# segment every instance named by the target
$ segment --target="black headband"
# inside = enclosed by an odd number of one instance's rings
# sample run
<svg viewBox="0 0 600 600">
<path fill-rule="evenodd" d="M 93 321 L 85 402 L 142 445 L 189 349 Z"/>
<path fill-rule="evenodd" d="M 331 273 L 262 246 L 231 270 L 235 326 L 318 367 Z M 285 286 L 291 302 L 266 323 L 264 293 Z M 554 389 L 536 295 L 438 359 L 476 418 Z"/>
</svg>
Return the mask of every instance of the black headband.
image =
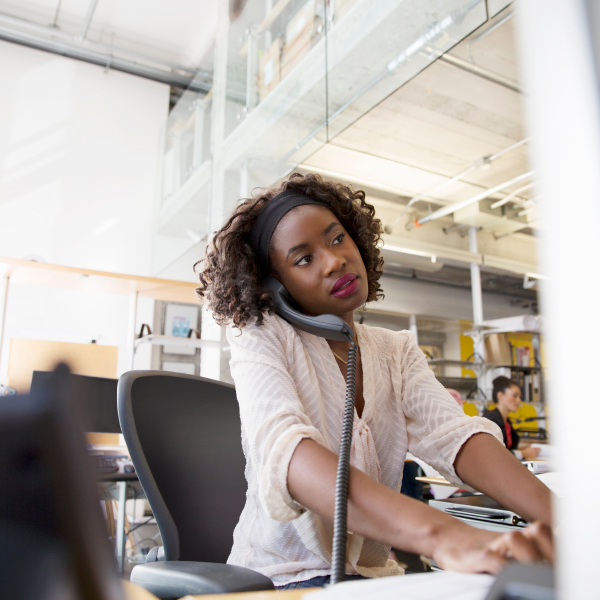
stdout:
<svg viewBox="0 0 600 600">
<path fill-rule="evenodd" d="M 255 252 L 261 269 L 264 275 L 268 275 L 270 271 L 269 249 L 271 238 L 278 224 L 285 214 L 296 207 L 304 205 L 318 205 L 331 209 L 324 201 L 318 200 L 305 195 L 295 190 L 285 190 L 270 200 L 263 210 L 261 211 L 251 232 L 251 242 Z"/>
</svg>

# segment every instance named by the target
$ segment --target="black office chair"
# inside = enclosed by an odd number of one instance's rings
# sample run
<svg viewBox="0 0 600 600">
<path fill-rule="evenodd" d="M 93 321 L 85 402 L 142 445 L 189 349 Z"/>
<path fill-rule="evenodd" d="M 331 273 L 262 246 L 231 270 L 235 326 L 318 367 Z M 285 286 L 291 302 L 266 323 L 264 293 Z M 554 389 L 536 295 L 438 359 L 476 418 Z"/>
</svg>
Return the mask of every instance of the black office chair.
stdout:
<svg viewBox="0 0 600 600">
<path fill-rule="evenodd" d="M 122 431 L 141 484 L 155 516 L 163 541 L 163 547 L 149 554 L 146 564 L 135 566 L 130 579 L 161 598 L 178 598 L 188 594 L 227 593 L 275 589 L 270 579 L 252 570 L 225 564 L 231 549 L 234 530 L 245 502 L 247 487 L 244 475 L 245 461 L 241 445 L 241 432 L 238 406 L 234 386 L 199 377 L 160 371 L 131 371 L 120 377 L 117 393 L 119 417 Z"/>
</svg>

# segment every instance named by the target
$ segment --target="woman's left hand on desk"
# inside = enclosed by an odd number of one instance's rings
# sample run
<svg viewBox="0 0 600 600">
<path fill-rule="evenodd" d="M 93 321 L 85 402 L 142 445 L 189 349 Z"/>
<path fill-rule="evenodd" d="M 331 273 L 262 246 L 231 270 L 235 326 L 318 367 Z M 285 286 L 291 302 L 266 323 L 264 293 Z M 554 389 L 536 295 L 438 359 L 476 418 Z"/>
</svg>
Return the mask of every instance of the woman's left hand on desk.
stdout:
<svg viewBox="0 0 600 600">
<path fill-rule="evenodd" d="M 537 522 L 521 530 L 502 534 L 469 527 L 459 529 L 450 540 L 441 542 L 437 547 L 433 557 L 437 564 L 445 570 L 450 570 L 468 572 L 483 572 L 496 573 L 503 569 L 510 560 L 527 563 L 545 560 L 552 562 L 554 554 L 552 532 L 547 525 Z"/>
</svg>

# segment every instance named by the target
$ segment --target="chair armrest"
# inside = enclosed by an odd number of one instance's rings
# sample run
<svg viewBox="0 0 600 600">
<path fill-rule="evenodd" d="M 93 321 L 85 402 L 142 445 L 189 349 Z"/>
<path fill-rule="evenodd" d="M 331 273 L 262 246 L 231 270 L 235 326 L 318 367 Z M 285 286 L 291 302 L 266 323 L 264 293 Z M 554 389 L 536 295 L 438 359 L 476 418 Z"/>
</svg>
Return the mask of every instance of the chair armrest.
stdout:
<svg viewBox="0 0 600 600">
<path fill-rule="evenodd" d="M 274 585 L 269 578 L 257 572 L 242 567 L 218 563 L 210 563 L 186 561 L 160 561 L 138 565 L 132 570 L 131 581 L 144 588 L 161 599 L 180 598 L 187 595 L 231 593 L 251 591 L 274 590 Z"/>
</svg>

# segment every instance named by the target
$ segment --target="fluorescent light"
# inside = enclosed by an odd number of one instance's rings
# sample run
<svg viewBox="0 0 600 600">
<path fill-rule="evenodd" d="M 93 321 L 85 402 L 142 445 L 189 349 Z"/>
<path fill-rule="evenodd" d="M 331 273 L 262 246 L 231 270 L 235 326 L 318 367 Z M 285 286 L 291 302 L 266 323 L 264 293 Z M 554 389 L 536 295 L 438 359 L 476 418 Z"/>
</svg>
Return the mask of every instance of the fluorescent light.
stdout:
<svg viewBox="0 0 600 600">
<path fill-rule="evenodd" d="M 430 258 L 432 263 L 437 263 L 437 256 L 434 254 L 429 252 L 412 249 L 391 245 L 384 244 L 382 249 L 400 253 L 401 253 L 419 256 Z"/>
</svg>

